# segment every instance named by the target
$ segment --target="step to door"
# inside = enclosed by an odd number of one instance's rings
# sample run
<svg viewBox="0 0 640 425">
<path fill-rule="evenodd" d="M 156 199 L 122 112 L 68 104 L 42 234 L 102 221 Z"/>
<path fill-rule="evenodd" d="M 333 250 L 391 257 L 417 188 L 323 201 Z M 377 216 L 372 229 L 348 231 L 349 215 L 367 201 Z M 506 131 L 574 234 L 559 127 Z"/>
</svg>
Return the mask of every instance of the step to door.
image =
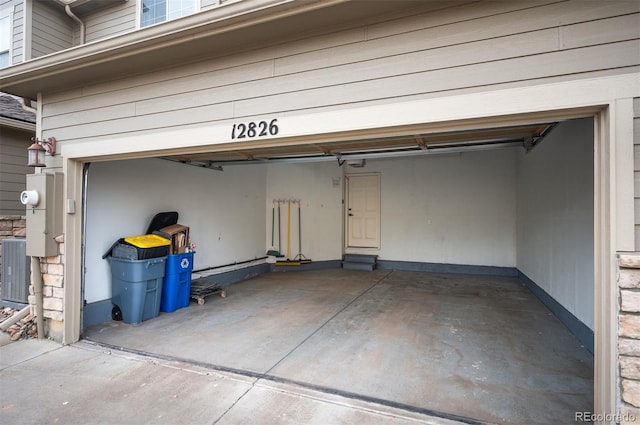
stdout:
<svg viewBox="0 0 640 425">
<path fill-rule="evenodd" d="M 342 266 L 344 269 L 355 270 L 368 271 L 372 271 L 376 266 L 377 259 L 377 255 L 350 254 L 345 254 L 343 259 Z"/>
<path fill-rule="evenodd" d="M 371 271 L 375 268 L 375 264 L 356 262 L 344 262 L 343 261 L 342 266 L 343 269 L 352 270 L 367 271 Z"/>
<path fill-rule="evenodd" d="M 377 260 L 377 255 L 354 254 L 345 254 L 343 260 L 343 261 L 348 262 L 366 263 L 371 264 L 375 264 Z"/>
</svg>

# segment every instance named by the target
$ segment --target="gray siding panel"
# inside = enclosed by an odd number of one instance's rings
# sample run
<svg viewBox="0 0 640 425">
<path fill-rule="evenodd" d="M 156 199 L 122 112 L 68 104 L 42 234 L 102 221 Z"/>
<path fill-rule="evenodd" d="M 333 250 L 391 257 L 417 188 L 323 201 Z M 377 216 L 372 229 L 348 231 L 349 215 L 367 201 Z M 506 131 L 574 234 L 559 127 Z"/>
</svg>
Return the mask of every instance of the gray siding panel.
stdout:
<svg viewBox="0 0 640 425">
<path fill-rule="evenodd" d="M 64 12 L 62 6 L 56 7 L 46 2 L 33 2 L 33 23 L 32 46 L 32 55 L 34 58 L 69 48 L 74 45 L 73 36 L 73 21 Z"/>
<path fill-rule="evenodd" d="M 631 72 L 640 66 L 640 24 L 640 2 L 615 2 L 602 6 L 600 2 L 527 3 L 521 2 L 491 2 L 486 4 L 458 6 L 434 12 L 346 30 L 263 49 L 115 81 L 52 96 L 44 105 L 44 127 L 55 132 L 60 139 L 69 140 L 217 121 L 268 114 L 304 112 L 313 109 L 340 108 L 348 105 L 398 101 L 402 99 L 431 97 L 455 92 L 488 90 L 493 87 L 527 85 L 534 83 Z"/>
<path fill-rule="evenodd" d="M 20 2 L 14 8 L 12 35 L 13 36 L 12 43 L 12 64 L 16 64 L 24 61 L 24 51 L 23 47 L 24 39 L 24 5 Z"/>
<path fill-rule="evenodd" d="M 0 144 L 0 215 L 24 215 L 25 207 L 19 202 L 19 195 L 26 187 L 26 174 L 32 173 L 33 169 L 27 166 L 27 153 L 26 149 L 31 143 L 30 138 L 33 134 L 5 127 L 0 128 L 2 140 Z"/>
<path fill-rule="evenodd" d="M 136 9 L 137 1 L 132 0 L 122 3 L 118 3 L 111 7 L 99 10 L 94 13 L 82 17 L 85 23 L 86 31 L 86 42 L 90 42 L 105 38 L 114 36 L 128 32 L 136 29 Z"/>
<path fill-rule="evenodd" d="M 63 6 L 57 7 L 45 2 L 33 2 L 33 16 L 32 55 L 34 58 L 67 49 L 74 46 L 73 35 L 73 21 L 64 12 Z"/>
</svg>

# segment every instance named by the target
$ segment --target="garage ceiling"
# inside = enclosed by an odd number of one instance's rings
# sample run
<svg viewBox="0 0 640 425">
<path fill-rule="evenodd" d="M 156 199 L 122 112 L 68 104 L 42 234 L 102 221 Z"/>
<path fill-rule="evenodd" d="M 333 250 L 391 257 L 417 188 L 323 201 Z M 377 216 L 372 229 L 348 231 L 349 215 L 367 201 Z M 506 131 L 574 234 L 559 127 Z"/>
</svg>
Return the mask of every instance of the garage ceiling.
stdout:
<svg viewBox="0 0 640 425">
<path fill-rule="evenodd" d="M 359 160 L 370 158 L 381 158 L 448 153 L 475 150 L 482 150 L 512 147 L 522 147 L 528 151 L 537 145 L 556 126 L 556 121 L 529 125 L 422 134 L 374 139 L 328 142 L 314 142 L 292 146 L 258 147 L 253 148 L 243 145 L 236 149 L 228 145 L 224 150 L 213 152 L 175 155 L 163 157 L 164 159 L 200 167 L 220 169 L 225 165 L 277 163 L 288 162 L 315 162 L 335 160 L 341 165 L 344 160 L 356 165 Z"/>
</svg>

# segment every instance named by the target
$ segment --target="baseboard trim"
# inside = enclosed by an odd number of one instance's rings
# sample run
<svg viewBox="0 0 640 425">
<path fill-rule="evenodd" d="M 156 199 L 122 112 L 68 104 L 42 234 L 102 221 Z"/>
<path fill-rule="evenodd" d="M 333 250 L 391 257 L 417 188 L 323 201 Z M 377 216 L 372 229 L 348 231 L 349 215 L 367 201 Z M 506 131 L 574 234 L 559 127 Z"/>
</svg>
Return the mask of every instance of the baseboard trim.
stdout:
<svg viewBox="0 0 640 425">
<path fill-rule="evenodd" d="M 83 307 L 83 329 L 112 320 L 112 311 L 113 305 L 110 298 L 109 299 L 87 304 Z"/>
<path fill-rule="evenodd" d="M 514 277 L 518 275 L 518 269 L 511 267 L 490 266 L 468 265 L 456 264 L 436 263 L 414 262 L 386 260 L 377 260 L 377 268 L 385 270 L 414 271 L 440 273 L 474 274 L 485 275 L 508 276 Z"/>
<path fill-rule="evenodd" d="M 191 282 L 215 283 L 222 287 L 227 287 L 233 284 L 252 278 L 270 271 L 270 265 L 266 263 L 260 264 L 242 268 L 236 270 L 213 274 L 195 279 Z"/>
<path fill-rule="evenodd" d="M 270 271 L 281 272 L 293 271 L 312 270 L 333 269 L 341 267 L 341 260 L 328 260 L 326 261 L 310 262 L 306 263 L 302 263 L 298 265 L 282 265 L 270 264 Z"/>
<path fill-rule="evenodd" d="M 537 298 L 556 316 L 587 349 L 590 353 L 594 354 L 594 331 L 592 330 L 568 310 L 563 306 L 525 274 L 518 270 L 518 277 Z"/>
</svg>

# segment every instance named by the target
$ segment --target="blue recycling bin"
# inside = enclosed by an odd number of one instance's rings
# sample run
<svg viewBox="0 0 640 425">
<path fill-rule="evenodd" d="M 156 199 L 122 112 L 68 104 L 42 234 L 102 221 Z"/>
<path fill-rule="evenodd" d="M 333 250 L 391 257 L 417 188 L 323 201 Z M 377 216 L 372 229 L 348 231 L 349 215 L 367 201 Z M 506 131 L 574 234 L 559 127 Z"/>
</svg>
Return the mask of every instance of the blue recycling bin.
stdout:
<svg viewBox="0 0 640 425">
<path fill-rule="evenodd" d="M 160 311 L 165 312 L 171 312 L 188 306 L 190 301 L 191 280 L 191 276 L 193 268 L 193 262 L 194 252 L 187 252 L 187 253 L 168 255 L 166 263 L 162 287 L 162 294 L 160 304 Z"/>
</svg>

